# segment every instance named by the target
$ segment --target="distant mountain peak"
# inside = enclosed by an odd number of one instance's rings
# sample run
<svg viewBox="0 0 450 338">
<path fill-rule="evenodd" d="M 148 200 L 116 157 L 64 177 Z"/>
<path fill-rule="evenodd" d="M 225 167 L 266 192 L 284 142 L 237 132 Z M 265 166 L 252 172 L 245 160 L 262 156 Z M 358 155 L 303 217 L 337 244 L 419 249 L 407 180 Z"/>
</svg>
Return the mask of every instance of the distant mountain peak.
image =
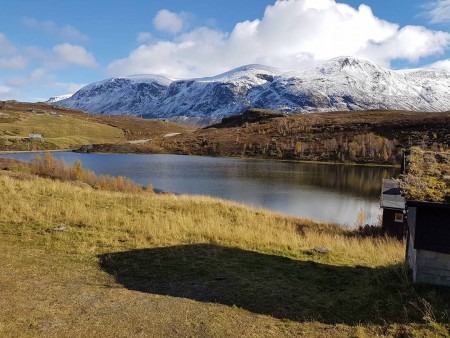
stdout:
<svg viewBox="0 0 450 338">
<path fill-rule="evenodd" d="M 255 75 L 259 73 L 266 74 L 277 75 L 283 72 L 279 69 L 272 67 L 259 64 L 250 64 L 248 65 L 241 66 L 215 76 L 192 79 L 198 81 L 213 81 L 221 79 L 242 78 L 246 76 Z"/>
<path fill-rule="evenodd" d="M 354 57 L 350 56 L 341 56 L 332 59 L 326 62 L 332 62 L 340 64 L 342 68 L 346 67 L 347 66 L 355 66 L 363 64 L 371 64 L 373 65 L 374 64 L 364 59 Z"/>
<path fill-rule="evenodd" d="M 264 108 L 293 113 L 320 111 L 382 109 L 424 111 L 450 111 L 450 73 L 440 70 L 430 69 L 402 70 L 398 71 L 386 69 L 368 61 L 353 57 L 345 56 L 332 59 L 307 69 L 293 72 L 287 72 L 271 67 L 255 64 L 245 65 L 212 77 L 175 81 L 159 75 L 136 75 L 105 80 L 88 85 L 67 99 L 57 102 L 57 104 L 96 113 L 144 115 L 150 117 L 166 118 L 179 120 L 191 118 L 204 123 L 219 121 L 223 117 L 239 114 L 249 108 Z"/>
<path fill-rule="evenodd" d="M 383 72 L 390 72 L 390 70 L 384 68 L 366 60 L 353 57 L 338 57 L 322 63 L 313 68 L 312 71 L 315 71 L 324 75 L 332 75 L 338 73 L 351 73 L 358 72 L 362 73 Z"/>
<path fill-rule="evenodd" d="M 58 102 L 69 98 L 74 94 L 63 94 L 65 95 L 54 96 L 49 98 L 46 102 L 47 103 L 53 103 Z"/>
</svg>

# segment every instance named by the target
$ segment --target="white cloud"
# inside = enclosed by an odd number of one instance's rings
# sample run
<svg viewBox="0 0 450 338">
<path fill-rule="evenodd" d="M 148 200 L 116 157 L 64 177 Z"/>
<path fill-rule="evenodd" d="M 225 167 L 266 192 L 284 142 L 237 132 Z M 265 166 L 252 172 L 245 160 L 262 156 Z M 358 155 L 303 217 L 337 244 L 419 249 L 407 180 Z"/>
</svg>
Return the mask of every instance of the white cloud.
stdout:
<svg viewBox="0 0 450 338">
<path fill-rule="evenodd" d="M 53 54 L 52 59 L 48 65 L 54 67 L 59 67 L 67 65 L 75 65 L 87 67 L 96 67 L 97 63 L 92 53 L 88 52 L 84 47 L 67 43 L 66 43 L 55 46 L 52 50 Z"/>
<path fill-rule="evenodd" d="M 62 27 L 60 33 L 62 38 L 72 41 L 79 41 L 83 42 L 89 40 L 88 36 L 83 34 L 80 32 L 74 27 L 70 25 L 65 25 L 67 26 Z"/>
<path fill-rule="evenodd" d="M 19 88 L 38 83 L 42 85 L 47 85 L 53 80 L 52 76 L 48 74 L 47 70 L 42 68 L 38 68 L 29 74 L 25 76 L 17 76 L 5 79 L 4 83 L 9 87 Z"/>
<path fill-rule="evenodd" d="M 10 69 L 8 70 L 15 69 L 23 69 L 27 67 L 28 63 L 26 59 L 21 56 L 13 56 L 15 57 L 5 58 L 0 58 L 0 69 Z"/>
<path fill-rule="evenodd" d="M 21 21 L 24 26 L 31 29 L 36 30 L 40 30 L 50 34 L 56 35 L 65 40 L 72 41 L 77 41 L 84 42 L 89 40 L 88 36 L 82 33 L 77 29 L 71 25 L 59 26 L 54 22 L 49 20 L 44 21 L 40 21 L 33 18 L 25 17 Z"/>
<path fill-rule="evenodd" d="M 212 59 L 208 59 L 210 56 L 217 57 L 215 49 L 221 49 L 225 36 L 213 30 L 206 28 L 200 28 L 182 36 L 175 42 L 163 41 L 148 45 L 142 45 L 133 51 L 128 58 L 114 61 L 108 67 L 108 72 L 113 75 L 148 74 L 159 74 L 183 78 L 211 72 L 215 72 L 219 68 L 222 70 L 229 70 L 226 63 L 222 67 Z"/>
<path fill-rule="evenodd" d="M 153 38 L 151 33 L 147 32 L 139 32 L 137 36 L 137 42 L 141 43 L 145 43 L 151 41 Z"/>
<path fill-rule="evenodd" d="M 425 13 L 429 18 L 431 23 L 450 23 L 450 0 L 440 0 L 432 2 L 428 3 L 425 7 L 429 10 Z"/>
<path fill-rule="evenodd" d="M 72 83 L 74 82 L 67 83 L 59 82 L 55 84 L 57 87 L 62 88 L 63 92 L 65 93 L 72 94 L 76 92 L 80 89 L 87 85 L 83 83 Z"/>
<path fill-rule="evenodd" d="M 450 59 L 444 59 L 446 60 L 441 60 L 434 63 L 428 66 L 430 68 L 442 69 L 447 71 L 450 72 Z"/>
<path fill-rule="evenodd" d="M 67 91 L 70 93 L 74 93 L 80 89 L 86 86 L 86 84 L 84 83 L 68 83 L 67 86 Z"/>
<path fill-rule="evenodd" d="M 367 58 L 374 58 L 383 65 L 388 65 L 391 59 L 404 59 L 413 62 L 417 62 L 420 58 L 443 53 L 450 43 L 450 34 L 438 31 L 431 31 L 423 27 L 417 26 L 405 26 L 399 30 L 392 36 L 384 41 L 380 44 L 370 44 L 366 50 L 360 54 Z"/>
<path fill-rule="evenodd" d="M 9 88 L 5 86 L 0 86 L 0 100 L 7 100 L 14 99 L 18 96 L 13 92 L 12 92 L 11 88 Z"/>
<path fill-rule="evenodd" d="M 17 50 L 15 46 L 10 42 L 4 34 L 0 33 L 0 54 L 12 54 L 16 52 Z"/>
<path fill-rule="evenodd" d="M 153 20 L 153 25 L 154 23 L 155 28 L 161 31 L 166 31 L 174 34 L 179 32 L 183 29 L 185 22 L 185 16 L 182 12 L 181 14 L 172 12 L 165 9 L 161 9 L 157 14 Z"/>
<path fill-rule="evenodd" d="M 345 4 L 338 3 L 334 0 L 279 0 L 272 6 L 268 6 L 262 19 L 237 23 L 231 33 L 225 33 L 205 27 L 198 28 L 178 36 L 173 39 L 140 46 L 131 52 L 127 58 L 116 60 L 108 66 L 108 71 L 112 76 L 142 73 L 153 73 L 182 78 L 216 74 L 244 64 L 260 63 L 285 69 L 298 69 L 317 62 L 344 55 L 362 57 L 385 66 L 395 59 L 403 59 L 413 63 L 423 57 L 442 53 L 450 44 L 450 34 L 445 32 L 436 32 L 417 26 L 402 27 L 376 17 L 368 6 L 362 5 L 357 9 Z M 178 31 L 179 27 L 175 26 L 173 31 Z"/>
</svg>

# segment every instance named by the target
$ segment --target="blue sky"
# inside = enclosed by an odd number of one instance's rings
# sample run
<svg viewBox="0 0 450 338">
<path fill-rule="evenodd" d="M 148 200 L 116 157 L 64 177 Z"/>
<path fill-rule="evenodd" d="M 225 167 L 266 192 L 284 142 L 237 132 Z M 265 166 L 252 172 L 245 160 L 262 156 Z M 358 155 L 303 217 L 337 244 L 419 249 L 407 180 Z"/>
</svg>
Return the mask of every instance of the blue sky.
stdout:
<svg viewBox="0 0 450 338">
<path fill-rule="evenodd" d="M 364 1 L 354 0 L 343 1 L 327 0 L 219 0 L 94 0 L 63 1 L 47 0 L 0 0 L 0 100 L 11 99 L 34 101 L 46 99 L 51 96 L 72 93 L 83 85 L 109 77 L 153 73 L 175 78 L 183 78 L 214 75 L 244 64 L 259 63 L 284 69 L 300 69 L 337 56 L 348 55 L 364 58 L 386 67 L 395 69 L 433 66 L 450 70 L 450 0 L 393 0 L 389 1 L 371 0 Z"/>
</svg>

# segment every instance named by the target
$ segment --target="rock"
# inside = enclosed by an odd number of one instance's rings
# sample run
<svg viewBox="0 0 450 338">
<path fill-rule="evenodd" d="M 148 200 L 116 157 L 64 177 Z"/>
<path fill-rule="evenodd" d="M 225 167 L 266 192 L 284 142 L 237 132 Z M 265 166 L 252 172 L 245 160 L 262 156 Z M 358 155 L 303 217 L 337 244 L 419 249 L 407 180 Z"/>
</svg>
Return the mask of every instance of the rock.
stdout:
<svg viewBox="0 0 450 338">
<path fill-rule="evenodd" d="M 278 112 L 268 110 L 260 109 L 250 109 L 239 115 L 235 115 L 228 117 L 224 117 L 220 123 L 210 126 L 209 128 L 227 128 L 240 126 L 247 127 L 251 123 L 261 122 L 267 120 L 279 117 L 285 117 L 286 114 Z"/>
<path fill-rule="evenodd" d="M 79 148 L 80 149 L 75 150 L 75 152 L 82 153 L 90 153 L 92 151 L 93 147 L 94 146 L 90 144 L 88 145 L 84 145 Z"/>
<path fill-rule="evenodd" d="M 324 247 L 317 247 L 314 249 L 316 252 L 323 253 L 328 253 L 332 251 L 328 248 Z"/>
<path fill-rule="evenodd" d="M 52 229 L 53 231 L 60 232 L 68 232 L 68 228 L 64 226 L 59 226 L 61 227 L 56 227 Z"/>
</svg>

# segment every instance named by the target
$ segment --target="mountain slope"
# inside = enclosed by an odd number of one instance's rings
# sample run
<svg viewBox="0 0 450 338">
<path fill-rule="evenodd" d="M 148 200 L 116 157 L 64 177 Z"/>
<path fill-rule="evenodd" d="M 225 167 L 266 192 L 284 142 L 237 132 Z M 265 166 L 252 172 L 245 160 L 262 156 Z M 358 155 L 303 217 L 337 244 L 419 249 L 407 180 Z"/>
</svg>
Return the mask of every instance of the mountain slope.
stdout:
<svg viewBox="0 0 450 338">
<path fill-rule="evenodd" d="M 65 95 L 54 96 L 49 98 L 46 102 L 47 103 L 53 103 L 70 98 L 73 94 L 63 94 Z"/>
<path fill-rule="evenodd" d="M 271 109 L 295 113 L 314 111 L 325 111 L 383 109 L 423 111 L 450 111 L 450 73 L 442 70 L 423 69 L 392 71 L 363 60 L 349 57 L 340 57 L 305 70 L 287 72 L 261 65 L 247 65 L 214 77 L 174 81 L 158 76 L 142 76 L 111 79 L 91 84 L 81 89 L 70 98 L 56 104 L 96 113 L 145 115 L 149 117 L 178 118 L 193 118 L 203 122 L 214 122 L 226 116 L 238 114 L 251 107 Z"/>
<path fill-rule="evenodd" d="M 68 99 L 57 102 L 57 104 L 71 108 L 83 110 L 94 113 L 101 113 L 118 115 L 125 114 L 137 115 L 151 113 L 157 105 L 158 101 L 165 92 L 172 81 L 164 77 L 155 75 L 153 76 L 133 76 L 121 78 L 114 78 L 90 84 L 84 87 Z"/>
</svg>

